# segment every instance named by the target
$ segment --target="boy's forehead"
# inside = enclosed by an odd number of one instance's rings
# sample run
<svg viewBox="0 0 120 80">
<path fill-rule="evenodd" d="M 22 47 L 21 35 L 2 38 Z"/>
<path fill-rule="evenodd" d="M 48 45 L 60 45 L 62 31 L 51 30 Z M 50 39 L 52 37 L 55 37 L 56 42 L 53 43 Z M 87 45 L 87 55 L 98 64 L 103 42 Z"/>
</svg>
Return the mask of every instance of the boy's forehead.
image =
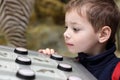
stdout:
<svg viewBox="0 0 120 80">
<path fill-rule="evenodd" d="M 66 14 L 65 14 L 65 21 L 68 21 L 71 20 L 72 21 L 72 19 L 76 19 L 77 20 L 79 17 L 83 17 L 84 19 L 87 19 L 87 16 L 86 16 L 86 8 L 81 8 L 81 10 L 80 11 L 77 8 L 74 8 L 66 12 Z M 73 16 L 79 16 L 77 18 Z M 69 19 L 69 18 L 72 18 L 72 19 Z M 68 20 L 69 19 L 69 20 Z"/>
<path fill-rule="evenodd" d="M 65 19 L 65 25 L 81 25 L 81 26 L 85 24 L 83 23 L 87 24 L 90 24 L 91 25 L 86 16 L 85 17 L 85 13 L 84 15 L 79 15 L 77 11 L 75 9 L 73 10 L 72 10 L 68 12 L 66 12 Z"/>
<path fill-rule="evenodd" d="M 75 17 L 79 15 L 78 14 L 76 10 L 74 9 L 72 9 L 68 12 L 66 12 L 65 17 L 65 23 L 69 23 L 67 22 L 74 24 L 79 17 Z"/>
<path fill-rule="evenodd" d="M 66 10 L 66 14 L 73 13 L 77 13 L 79 16 L 86 17 L 86 13 L 89 7 L 88 5 L 84 5 L 84 6 L 73 7 L 67 11 Z"/>
</svg>

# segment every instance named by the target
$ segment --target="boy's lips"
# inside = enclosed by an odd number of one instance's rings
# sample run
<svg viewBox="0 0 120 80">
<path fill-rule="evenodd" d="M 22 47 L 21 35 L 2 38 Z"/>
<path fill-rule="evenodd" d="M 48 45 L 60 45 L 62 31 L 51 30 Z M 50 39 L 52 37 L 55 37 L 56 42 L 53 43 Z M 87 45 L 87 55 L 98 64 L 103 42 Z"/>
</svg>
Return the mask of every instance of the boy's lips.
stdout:
<svg viewBox="0 0 120 80">
<path fill-rule="evenodd" d="M 70 43 L 66 43 L 67 46 L 74 46 L 74 45 Z"/>
</svg>

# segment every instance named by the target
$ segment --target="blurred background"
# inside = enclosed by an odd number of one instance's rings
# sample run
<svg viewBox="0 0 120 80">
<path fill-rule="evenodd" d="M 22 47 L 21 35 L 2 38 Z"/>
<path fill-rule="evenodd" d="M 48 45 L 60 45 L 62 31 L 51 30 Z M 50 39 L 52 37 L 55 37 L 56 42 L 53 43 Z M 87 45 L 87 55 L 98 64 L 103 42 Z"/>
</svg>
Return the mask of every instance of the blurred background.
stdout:
<svg viewBox="0 0 120 80">
<path fill-rule="evenodd" d="M 19 1 L 21 4 L 23 5 L 20 5 L 24 8 L 21 9 L 21 12 L 27 10 L 28 12 L 28 13 L 24 12 L 24 16 L 26 14 L 25 20 L 23 19 L 19 19 L 23 17 L 23 13 L 18 19 L 22 20 L 21 26 L 24 22 L 25 23 L 22 29 L 21 28 L 18 30 L 23 30 L 22 32 L 18 31 L 18 33 L 21 33 L 21 35 L 17 35 L 17 34 L 15 30 L 12 31 L 15 31 L 13 34 L 16 34 L 16 35 L 13 36 L 18 38 L 15 39 L 11 38 L 10 32 L 11 34 L 12 30 L 8 31 L 7 28 L 3 29 L 2 30 L 3 26 L 0 26 L 1 31 L 0 34 L 0 45 L 17 46 L 24 47 L 28 49 L 37 51 L 38 49 L 47 48 L 52 48 L 56 50 L 60 54 L 64 56 L 77 56 L 74 54 L 72 54 L 67 51 L 67 49 L 64 44 L 63 34 L 64 30 L 64 17 L 65 13 L 64 10 L 65 4 L 70 0 L 31 0 L 31 2 L 30 4 L 30 0 L 25 0 L 22 2 L 21 3 L 20 0 L 15 0 L 17 5 Z M 117 47 L 117 51 L 116 52 L 119 57 L 120 51 L 120 30 L 118 30 L 116 37 L 117 41 L 116 43 Z M 0 10 L 4 9 L 3 8 L 2 5 L 6 2 L 3 2 L 0 0 Z M 116 2 L 120 8 L 120 0 L 116 0 Z M 10 14 L 12 17 L 16 17 L 16 15 L 11 15 L 13 11 L 12 9 Z M 19 23 L 17 27 L 16 25 L 15 28 L 20 26 L 20 23 Z M 10 2 L 8 3 L 5 4 L 10 5 Z M 17 7 L 16 12 L 14 8 L 14 10 L 16 13 L 18 8 Z M 1 24 L 3 20 L 0 20 L 0 22 Z M 15 3 L 15 2 L 11 2 L 12 3 L 16 4 Z M 20 40 L 24 42 L 19 42 Z M 0 14 L 2 17 L 1 11 Z M 27 16 L 28 14 L 29 13 L 29 16 Z M 16 21 L 18 22 L 20 22 L 21 21 Z M 20 37 L 23 36 L 24 34 L 24 37 Z M 20 43 L 21 45 L 17 44 Z M 20 6 L 16 6 L 19 7 L 21 7 Z M 4 26 L 6 24 L 5 22 Z M 26 19 L 26 23 L 25 21 Z M 13 6 L 12 7 L 13 9 Z M 23 38 L 25 39 L 22 39 Z"/>
</svg>

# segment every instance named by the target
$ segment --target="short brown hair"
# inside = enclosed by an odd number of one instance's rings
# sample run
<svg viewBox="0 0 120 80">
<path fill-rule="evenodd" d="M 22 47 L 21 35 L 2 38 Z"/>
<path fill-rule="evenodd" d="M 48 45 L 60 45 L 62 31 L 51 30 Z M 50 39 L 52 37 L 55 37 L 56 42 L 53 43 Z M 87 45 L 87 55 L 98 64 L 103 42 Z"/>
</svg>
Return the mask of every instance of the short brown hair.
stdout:
<svg viewBox="0 0 120 80">
<path fill-rule="evenodd" d="M 70 0 L 66 6 L 66 10 L 67 12 L 73 9 L 76 9 L 79 15 L 80 14 L 81 16 L 81 11 L 83 6 L 87 6 L 88 8 L 86 10 L 86 16 L 88 20 L 91 24 L 95 30 L 96 31 L 102 27 L 104 26 L 108 26 L 110 27 L 112 31 L 111 36 L 109 40 L 110 43 L 114 43 L 115 41 L 115 34 L 117 30 L 119 24 L 120 18 L 120 13 L 118 7 L 114 1 L 112 0 Z"/>
</svg>

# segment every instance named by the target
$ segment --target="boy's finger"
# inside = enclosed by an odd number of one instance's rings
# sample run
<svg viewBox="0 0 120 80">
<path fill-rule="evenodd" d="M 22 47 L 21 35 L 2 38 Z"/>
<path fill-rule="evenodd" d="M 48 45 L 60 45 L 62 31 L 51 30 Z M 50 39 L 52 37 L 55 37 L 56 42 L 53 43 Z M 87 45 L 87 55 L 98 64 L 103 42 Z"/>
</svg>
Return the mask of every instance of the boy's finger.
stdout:
<svg viewBox="0 0 120 80">
<path fill-rule="evenodd" d="M 46 52 L 49 56 L 51 53 L 51 52 L 49 48 L 46 48 Z"/>
<path fill-rule="evenodd" d="M 39 53 L 43 53 L 43 49 L 39 49 L 38 51 Z"/>
<path fill-rule="evenodd" d="M 52 55 L 53 54 L 55 53 L 54 49 L 50 49 Z"/>
</svg>

